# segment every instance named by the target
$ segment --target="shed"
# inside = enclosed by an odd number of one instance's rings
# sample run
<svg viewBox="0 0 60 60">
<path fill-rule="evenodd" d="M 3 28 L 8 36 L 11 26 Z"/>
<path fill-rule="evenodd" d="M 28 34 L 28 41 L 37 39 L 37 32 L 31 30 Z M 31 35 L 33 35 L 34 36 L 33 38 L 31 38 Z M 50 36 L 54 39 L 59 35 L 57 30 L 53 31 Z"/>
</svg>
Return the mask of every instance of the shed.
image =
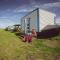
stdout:
<svg viewBox="0 0 60 60">
<path fill-rule="evenodd" d="M 22 27 L 22 30 L 24 33 L 27 33 L 32 31 L 32 29 L 35 29 L 36 30 L 36 32 L 41 32 L 42 30 L 48 30 L 48 29 L 51 29 L 54 28 L 52 25 L 56 25 L 55 23 L 57 22 L 55 21 L 56 15 L 54 13 L 41 9 L 38 8 L 29 13 L 26 15 L 21 19 L 21 27 Z M 51 26 L 50 25 L 51 25 Z M 52 26 L 52 27 L 51 27 Z"/>
</svg>

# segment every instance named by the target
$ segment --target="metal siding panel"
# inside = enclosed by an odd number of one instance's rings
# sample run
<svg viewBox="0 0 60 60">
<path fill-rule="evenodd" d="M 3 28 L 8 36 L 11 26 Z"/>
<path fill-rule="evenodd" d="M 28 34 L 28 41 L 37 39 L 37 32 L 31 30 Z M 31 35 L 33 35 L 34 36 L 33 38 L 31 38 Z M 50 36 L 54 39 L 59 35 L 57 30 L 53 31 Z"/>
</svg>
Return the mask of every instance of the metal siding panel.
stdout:
<svg viewBox="0 0 60 60">
<path fill-rule="evenodd" d="M 32 31 L 32 29 L 36 29 L 36 31 L 38 31 L 37 26 L 37 9 L 35 10 L 31 13 L 23 18 L 24 19 L 22 20 L 27 19 L 26 21 L 27 22 L 28 18 L 32 19 L 30 21 L 31 24 L 30 25 L 30 31 Z M 28 23 L 26 23 L 26 24 L 27 24 Z"/>
<path fill-rule="evenodd" d="M 31 23 L 30 26 L 30 31 L 34 28 L 35 28 L 37 32 L 41 32 L 41 30 L 42 30 L 48 25 L 54 25 L 54 16 L 57 16 L 47 11 L 42 10 L 38 9 L 40 10 L 37 9 L 35 10 L 27 15 L 27 16 L 24 17 L 23 20 L 27 19 L 27 18 L 31 18 L 30 23 Z M 23 30 L 25 26 L 24 24 L 24 20 L 23 22 L 22 24 Z M 26 21 L 27 21 L 28 20 L 26 20 Z M 26 29 L 25 28 L 25 30 L 26 30 Z M 26 23 L 27 24 L 26 22 L 25 25 Z"/>
<path fill-rule="evenodd" d="M 38 31 L 36 32 L 39 32 L 39 9 L 37 9 L 37 27 Z"/>
<path fill-rule="evenodd" d="M 38 31 L 37 26 L 37 10 L 35 11 L 30 15 L 31 19 L 30 21 L 31 25 L 30 23 L 31 27 L 30 25 L 30 30 L 35 29 L 37 30 L 35 31 Z"/>
<path fill-rule="evenodd" d="M 50 29 L 46 26 L 50 25 L 54 25 L 54 15 L 52 13 L 50 14 L 51 13 L 43 10 L 40 10 L 40 26 L 41 28 L 39 29 L 43 30 Z"/>
</svg>

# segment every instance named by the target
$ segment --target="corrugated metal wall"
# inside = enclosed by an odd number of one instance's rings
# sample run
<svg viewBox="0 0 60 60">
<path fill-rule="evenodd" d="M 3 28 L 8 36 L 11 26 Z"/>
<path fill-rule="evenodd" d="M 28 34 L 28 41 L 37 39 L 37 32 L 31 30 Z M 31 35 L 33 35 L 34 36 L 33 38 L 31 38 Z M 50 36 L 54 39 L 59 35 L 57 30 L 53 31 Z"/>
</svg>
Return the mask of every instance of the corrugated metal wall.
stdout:
<svg viewBox="0 0 60 60">
<path fill-rule="evenodd" d="M 41 10 L 39 10 L 40 22 L 40 30 L 44 30 L 51 29 L 50 25 L 54 25 L 54 19 L 55 15 L 54 14 L 47 11 Z"/>
<path fill-rule="evenodd" d="M 27 32 L 27 26 L 26 28 L 27 25 L 27 20 L 30 19 L 30 30 L 31 32 L 33 28 L 34 29 L 37 31 L 37 10 L 34 11 L 23 18 L 22 17 L 23 22 L 22 20 L 22 25 L 23 31 L 25 27 L 26 29 Z M 25 22 L 26 25 L 24 25 L 24 21 L 26 18 L 26 24 Z"/>
</svg>

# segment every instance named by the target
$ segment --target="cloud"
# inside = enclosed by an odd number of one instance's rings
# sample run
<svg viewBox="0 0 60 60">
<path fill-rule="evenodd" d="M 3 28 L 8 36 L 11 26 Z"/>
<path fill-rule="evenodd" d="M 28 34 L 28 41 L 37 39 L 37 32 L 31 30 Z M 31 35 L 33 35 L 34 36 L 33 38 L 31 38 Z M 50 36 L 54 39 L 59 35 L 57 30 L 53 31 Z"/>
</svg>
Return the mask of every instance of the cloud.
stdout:
<svg viewBox="0 0 60 60">
<path fill-rule="evenodd" d="M 16 22 L 13 21 L 9 19 L 0 19 L 0 28 L 4 28 L 8 26 L 10 26 L 16 23 Z"/>
<path fill-rule="evenodd" d="M 56 8 L 60 8 L 60 2 L 54 2 L 56 3 L 52 3 L 40 4 L 36 4 L 34 7 L 38 8 L 36 7 L 40 8 L 44 8 L 47 9 L 55 7 Z"/>
<path fill-rule="evenodd" d="M 34 10 L 34 9 L 38 8 L 45 9 L 57 14 L 56 12 L 58 12 L 58 15 L 60 12 L 60 8 L 59 10 L 60 6 L 60 2 L 50 3 L 41 4 L 39 3 L 34 2 L 33 4 L 33 2 L 28 6 L 29 5 L 24 5 L 20 7 L 20 6 L 15 9 L 14 12 L 19 12 L 17 13 L 22 12 L 27 12 L 27 13 Z M 57 19 L 57 22 L 58 20 L 60 24 L 60 20 Z M 59 19 L 60 19 L 60 18 L 59 17 Z M 59 16 L 60 16 L 60 15 L 59 15 Z"/>
<path fill-rule="evenodd" d="M 1 26 L 5 25 L 3 26 L 6 26 L 11 24 L 20 23 L 20 18 L 26 14 L 27 13 L 34 10 L 34 9 L 38 8 L 54 11 L 52 12 L 57 11 L 58 13 L 59 14 L 60 14 L 60 9 L 59 11 L 60 6 L 60 2 L 50 3 L 46 3 L 42 4 L 38 3 L 34 2 L 36 1 L 32 2 L 32 0 L 31 0 L 29 5 L 27 4 L 21 6 L 21 5 L 15 8 L 11 9 L 9 9 L 9 8 L 5 10 L 0 13 L 0 24 Z M 60 23 L 60 18 L 57 17 L 57 21 L 59 21 Z M 59 16 L 60 16 L 60 15 L 59 15 Z M 2 25 L 1 25 L 1 24 L 2 24 Z"/>
<path fill-rule="evenodd" d="M 60 23 L 60 17 L 57 17 L 56 20 L 57 23 Z"/>
<path fill-rule="evenodd" d="M 50 3 L 39 4 L 41 3 L 39 1 L 38 4 L 35 0 L 31 1 L 33 0 L 28 1 L 31 3 L 29 5 L 27 4 L 21 6 L 21 5 L 13 9 L 9 9 L 9 8 L 4 11 L 3 13 L 8 16 L 10 14 L 11 15 L 13 13 L 20 13 L 21 15 L 21 12 L 29 12 L 37 8 L 45 9 L 49 10 L 47 9 L 52 9 L 53 7 L 56 8 L 60 8 L 60 2 Z M 7 12 L 6 14 L 4 13 Z M 56 9 L 55 8 L 55 10 L 56 10 Z"/>
<path fill-rule="evenodd" d="M 18 13 L 19 12 L 29 12 L 33 10 L 31 9 L 23 8 L 25 9 L 17 9 L 13 11 Z"/>
<path fill-rule="evenodd" d="M 0 19 L 7 19 L 9 17 L 4 16 L 0 16 Z"/>
<path fill-rule="evenodd" d="M 50 7 L 48 8 L 52 7 L 55 7 L 60 8 L 60 2 L 55 2 L 57 3 L 49 3 L 42 5 L 45 7 Z"/>
<path fill-rule="evenodd" d="M 50 3 L 42 4 L 34 2 L 33 2 L 29 5 L 25 5 L 17 7 L 14 11 L 15 12 L 29 12 L 35 9 L 36 8 L 49 9 L 55 7 L 56 8 L 60 8 L 60 2 Z"/>
</svg>

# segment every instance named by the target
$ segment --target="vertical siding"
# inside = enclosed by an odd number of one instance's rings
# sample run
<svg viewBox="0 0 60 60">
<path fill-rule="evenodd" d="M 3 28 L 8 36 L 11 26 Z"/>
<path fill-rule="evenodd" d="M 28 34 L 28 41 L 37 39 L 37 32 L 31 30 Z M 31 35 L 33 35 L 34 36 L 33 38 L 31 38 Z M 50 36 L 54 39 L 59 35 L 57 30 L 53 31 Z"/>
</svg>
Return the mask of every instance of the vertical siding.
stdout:
<svg viewBox="0 0 60 60">
<path fill-rule="evenodd" d="M 37 24 L 37 10 L 35 11 L 28 16 L 31 18 L 30 23 L 31 23 L 30 26 L 30 32 L 32 29 L 36 29 L 34 30 L 38 31 Z"/>
<path fill-rule="evenodd" d="M 32 12 L 23 18 L 21 19 L 23 20 L 22 23 L 22 27 L 23 31 L 25 26 L 26 27 L 24 24 L 24 20 L 26 19 L 26 23 L 25 23 L 27 26 L 27 21 L 29 17 L 30 19 L 30 31 L 32 31 L 32 29 L 36 29 L 34 30 L 38 31 L 37 24 L 37 10 L 36 10 Z M 27 31 L 27 28 L 26 29 Z"/>
<path fill-rule="evenodd" d="M 46 26 L 54 25 L 54 17 L 55 15 L 47 11 L 44 11 L 44 10 L 39 10 L 40 22 L 39 23 L 40 23 L 40 32 L 41 30 L 46 30 L 46 29 L 49 29 L 49 27 Z M 50 27 L 50 28 L 52 28 Z"/>
<path fill-rule="evenodd" d="M 24 25 L 24 19 L 21 19 L 21 27 L 24 33 L 24 28 L 25 30 Z"/>
<path fill-rule="evenodd" d="M 44 10 L 39 9 L 39 10 L 37 9 L 33 11 L 30 13 L 29 14 L 22 18 L 22 29 L 23 31 L 27 31 L 27 27 L 26 26 L 27 25 L 27 20 L 28 20 L 28 18 L 30 18 L 30 32 L 32 29 L 35 29 L 36 30 L 36 32 L 41 32 L 41 30 L 47 30 L 47 29 L 50 29 L 51 27 L 49 27 L 49 25 L 54 25 L 54 18 L 55 18 L 55 14 L 48 12 L 48 11 L 44 11 Z M 26 22 L 24 23 L 24 20 L 26 20 Z M 47 27 L 48 26 L 48 27 Z"/>
<path fill-rule="evenodd" d="M 39 7 L 37 10 L 37 32 L 39 32 Z"/>
</svg>

